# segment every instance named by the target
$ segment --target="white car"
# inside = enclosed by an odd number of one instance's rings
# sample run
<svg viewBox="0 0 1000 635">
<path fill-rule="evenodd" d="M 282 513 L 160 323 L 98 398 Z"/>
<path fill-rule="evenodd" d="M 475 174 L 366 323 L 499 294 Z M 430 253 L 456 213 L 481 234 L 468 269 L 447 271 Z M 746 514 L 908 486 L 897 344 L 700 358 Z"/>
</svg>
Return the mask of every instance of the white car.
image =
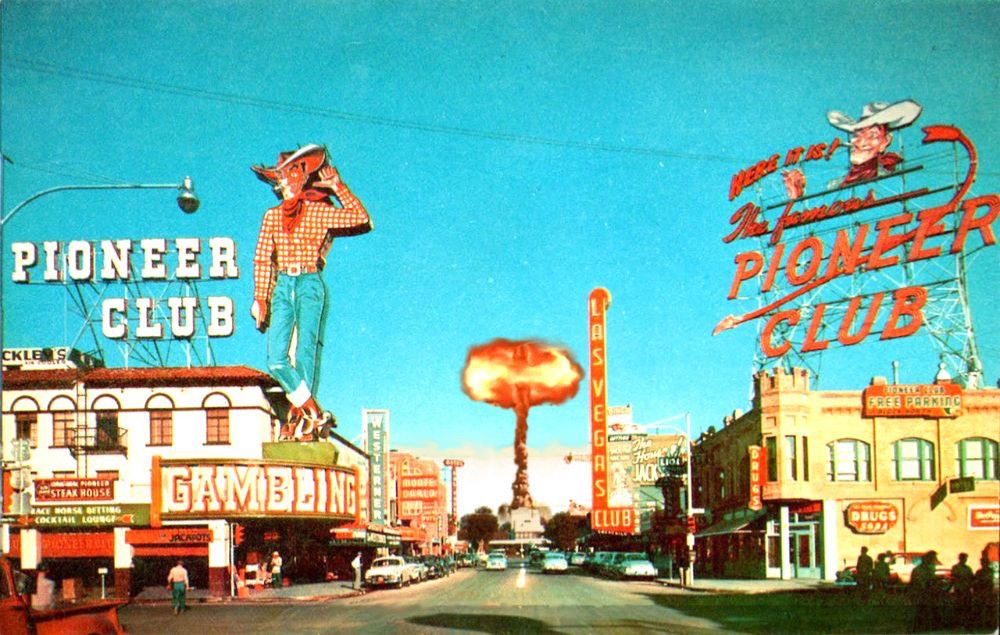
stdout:
<svg viewBox="0 0 1000 635">
<path fill-rule="evenodd" d="M 573 566 L 579 566 L 583 565 L 586 558 L 586 554 L 582 552 L 573 552 L 569 557 L 569 564 Z"/>
<path fill-rule="evenodd" d="M 370 567 L 365 573 L 365 583 L 369 586 L 393 586 L 400 587 L 410 584 L 412 580 L 409 566 L 403 558 L 396 556 L 376 558 Z"/>
<path fill-rule="evenodd" d="M 568 563 L 565 555 L 560 552 L 549 552 L 544 555 L 542 563 L 542 573 L 565 573 L 568 568 Z"/>
<path fill-rule="evenodd" d="M 635 579 L 638 578 L 652 579 L 656 577 L 657 573 L 656 569 L 648 559 L 643 556 L 637 557 L 631 556 L 626 558 L 617 564 L 615 572 L 618 577 Z"/>
<path fill-rule="evenodd" d="M 505 555 L 497 553 L 491 553 L 488 557 L 486 563 L 486 570 L 507 570 L 507 560 Z"/>
</svg>

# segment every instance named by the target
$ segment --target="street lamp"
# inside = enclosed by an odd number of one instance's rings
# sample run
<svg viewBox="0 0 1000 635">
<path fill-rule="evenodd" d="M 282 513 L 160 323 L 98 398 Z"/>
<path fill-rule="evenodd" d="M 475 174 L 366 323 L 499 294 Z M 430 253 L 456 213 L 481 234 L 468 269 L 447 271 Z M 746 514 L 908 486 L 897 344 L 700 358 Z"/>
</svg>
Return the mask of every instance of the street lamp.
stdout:
<svg viewBox="0 0 1000 635">
<path fill-rule="evenodd" d="M 686 477 L 686 520 L 687 524 L 686 535 L 686 545 L 688 549 L 688 563 L 687 582 L 688 586 L 693 585 L 694 577 L 694 554 L 695 538 L 694 533 L 690 528 L 690 523 L 694 513 L 692 493 L 692 443 L 690 431 L 690 412 L 684 412 L 651 423 L 638 425 L 644 429 L 665 427 L 685 436 L 687 444 Z M 662 426 L 662 424 L 681 418 L 685 417 L 686 433 L 673 426 Z"/>
<path fill-rule="evenodd" d="M 61 191 L 78 190 L 115 190 L 138 189 L 173 189 L 178 190 L 177 201 L 178 207 L 186 213 L 193 213 L 199 208 L 200 201 L 195 193 L 192 179 L 186 175 L 180 184 L 77 184 L 52 187 L 33 194 L 12 208 L 0 221 L 0 226 L 4 225 L 18 212 L 27 205 L 37 199 L 49 194 Z"/>
</svg>

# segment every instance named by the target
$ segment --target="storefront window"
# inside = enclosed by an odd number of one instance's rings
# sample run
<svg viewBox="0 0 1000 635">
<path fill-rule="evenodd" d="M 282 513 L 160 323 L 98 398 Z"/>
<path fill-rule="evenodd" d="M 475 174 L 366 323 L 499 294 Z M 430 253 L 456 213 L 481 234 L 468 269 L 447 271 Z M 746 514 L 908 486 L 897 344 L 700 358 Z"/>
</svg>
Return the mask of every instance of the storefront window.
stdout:
<svg viewBox="0 0 1000 635">
<path fill-rule="evenodd" d="M 150 413 L 150 445 L 157 446 L 167 446 L 172 445 L 172 411 L 168 410 L 152 410 Z"/>
<path fill-rule="evenodd" d="M 768 567 L 778 569 L 781 565 L 780 540 L 780 536 L 776 535 L 767 535 Z"/>
<path fill-rule="evenodd" d="M 843 439 L 827 444 L 828 450 L 827 480 L 837 482 L 849 482 L 870 481 L 870 445 L 864 442 L 854 439 Z"/>
<path fill-rule="evenodd" d="M 893 444 L 893 467 L 894 479 L 899 481 L 914 480 L 935 480 L 935 469 L 934 446 L 931 442 L 922 439 L 910 438 L 899 440 Z"/>
<path fill-rule="evenodd" d="M 985 438 L 969 438 L 959 441 L 956 445 L 956 460 L 955 471 L 961 477 L 972 477 L 985 480 L 998 480 L 998 442 Z"/>
</svg>

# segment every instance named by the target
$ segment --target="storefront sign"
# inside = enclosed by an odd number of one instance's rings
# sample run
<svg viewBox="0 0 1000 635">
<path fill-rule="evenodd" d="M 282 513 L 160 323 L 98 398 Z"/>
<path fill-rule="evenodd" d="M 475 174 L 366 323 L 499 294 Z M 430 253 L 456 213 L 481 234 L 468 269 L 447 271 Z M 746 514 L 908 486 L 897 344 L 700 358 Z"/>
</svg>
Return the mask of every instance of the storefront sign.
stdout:
<svg viewBox="0 0 1000 635">
<path fill-rule="evenodd" d="M 856 533 L 863 534 L 883 534 L 895 526 L 899 516 L 898 508 L 891 503 L 876 501 L 867 501 L 848 504 L 845 512 L 847 525 Z"/>
<path fill-rule="evenodd" d="M 76 505 L 36 506 L 32 507 L 31 514 L 18 519 L 20 525 L 41 527 L 62 526 L 131 526 L 148 524 L 150 516 L 149 506 L 137 504 L 106 504 L 102 505 Z"/>
<path fill-rule="evenodd" d="M 107 532 L 65 533 L 42 532 L 39 536 L 40 542 L 39 557 L 48 559 L 57 558 L 87 558 L 114 557 L 114 532 Z M 21 535 L 17 533 L 10 536 L 10 550 L 5 553 L 10 557 L 20 557 L 21 546 L 20 541 Z"/>
<path fill-rule="evenodd" d="M 153 457 L 153 507 L 155 520 L 177 518 L 283 517 L 356 519 L 359 509 L 357 497 L 357 473 L 355 469 L 337 466 L 288 465 L 275 462 L 226 461 L 194 463 L 161 460 Z"/>
<path fill-rule="evenodd" d="M 987 530 L 997 532 L 1000 528 L 1000 505 L 970 505 L 968 509 L 968 528 L 971 530 Z"/>
<path fill-rule="evenodd" d="M 950 494 L 970 492 L 975 490 L 975 477 L 961 477 L 950 479 L 948 485 Z"/>
<path fill-rule="evenodd" d="M 594 288 L 588 297 L 588 313 L 590 365 L 590 425 L 592 465 L 592 503 L 591 526 L 594 531 L 613 533 L 634 533 L 637 528 L 637 516 L 632 507 L 609 507 L 609 462 L 607 437 L 608 427 L 606 347 L 606 311 L 611 301 L 610 293 L 605 288 Z"/>
<path fill-rule="evenodd" d="M 752 511 L 759 511 L 763 509 L 762 486 L 764 482 L 764 477 L 766 473 L 766 450 L 763 446 L 751 445 L 748 449 L 749 454 L 750 472 L 750 498 L 748 504 L 748 508 Z"/>
<path fill-rule="evenodd" d="M 401 476 L 399 479 L 399 496 L 400 500 L 412 501 L 421 501 L 432 505 L 436 505 L 439 499 L 439 479 L 434 476 Z"/>
<path fill-rule="evenodd" d="M 364 449 L 369 455 L 370 459 L 369 516 L 371 521 L 376 524 L 386 523 L 388 516 L 387 510 L 388 502 L 388 471 L 389 425 L 389 410 L 363 410 L 363 429 Z"/>
<path fill-rule="evenodd" d="M 197 527 L 193 528 L 183 527 L 176 527 L 172 528 L 146 529 L 129 530 L 125 536 L 125 543 L 135 545 L 182 545 L 211 543 L 213 539 L 213 532 L 208 527 Z"/>
<path fill-rule="evenodd" d="M 863 392 L 863 417 L 909 417 L 954 418 L 962 414 L 962 388 L 959 384 L 943 383 L 928 385 L 874 385 L 866 387 Z"/>
<path fill-rule="evenodd" d="M 60 503 L 90 501 L 109 501 L 114 500 L 114 480 L 99 478 L 58 478 L 56 479 L 39 479 L 34 482 L 34 502 L 39 503 Z"/>
</svg>

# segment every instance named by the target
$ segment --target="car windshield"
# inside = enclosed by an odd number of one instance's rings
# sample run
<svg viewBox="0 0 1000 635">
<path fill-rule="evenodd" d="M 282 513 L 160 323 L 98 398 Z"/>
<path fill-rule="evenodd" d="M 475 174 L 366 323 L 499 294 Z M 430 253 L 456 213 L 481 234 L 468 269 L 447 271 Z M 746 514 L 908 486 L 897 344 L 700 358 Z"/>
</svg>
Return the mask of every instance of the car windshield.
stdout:
<svg viewBox="0 0 1000 635">
<path fill-rule="evenodd" d="M 394 558 L 379 558 L 374 560 L 372 564 L 373 567 L 386 566 L 395 566 L 399 564 L 399 560 Z"/>
<path fill-rule="evenodd" d="M 545 555 L 545 559 L 563 559 L 566 557 L 561 553 L 549 553 Z"/>
<path fill-rule="evenodd" d="M 646 555 L 641 553 L 627 553 L 623 555 L 622 560 L 629 561 L 633 561 L 637 560 L 642 561 L 647 559 Z"/>
<path fill-rule="evenodd" d="M 488 559 L 495 560 L 501 560 L 505 559 L 505 556 L 501 554 L 491 554 Z"/>
</svg>

